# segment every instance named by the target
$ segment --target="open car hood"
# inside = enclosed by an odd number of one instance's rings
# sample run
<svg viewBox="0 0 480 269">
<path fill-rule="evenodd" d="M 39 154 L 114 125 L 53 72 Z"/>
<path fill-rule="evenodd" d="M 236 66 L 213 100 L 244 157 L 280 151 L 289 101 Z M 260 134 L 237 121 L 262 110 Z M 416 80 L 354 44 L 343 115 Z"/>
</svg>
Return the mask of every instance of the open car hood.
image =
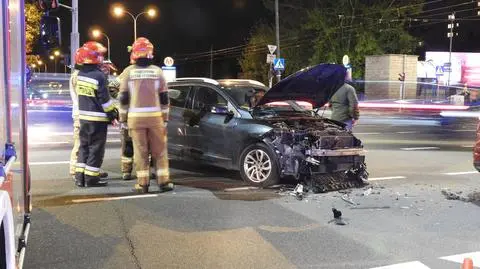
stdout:
<svg viewBox="0 0 480 269">
<path fill-rule="evenodd" d="M 337 90 L 345 83 L 346 69 L 343 65 L 335 64 L 321 64 L 303 69 L 287 77 L 276 84 L 260 99 L 256 106 L 264 105 L 272 102 L 292 100 L 297 101 L 305 101 L 311 103 L 314 108 L 319 108 L 326 104 Z"/>
</svg>

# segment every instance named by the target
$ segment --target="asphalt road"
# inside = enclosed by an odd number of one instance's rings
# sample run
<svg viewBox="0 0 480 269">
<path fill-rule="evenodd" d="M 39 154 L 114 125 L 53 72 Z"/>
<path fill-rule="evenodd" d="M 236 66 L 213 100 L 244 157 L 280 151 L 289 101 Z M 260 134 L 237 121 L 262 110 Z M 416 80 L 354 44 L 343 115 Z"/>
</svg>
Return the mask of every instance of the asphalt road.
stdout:
<svg viewBox="0 0 480 269">
<path fill-rule="evenodd" d="M 472 166 L 471 152 L 474 139 L 474 124 L 458 129 L 446 130 L 435 126 L 359 125 L 354 131 L 364 142 L 367 152 L 367 163 L 371 180 L 372 194 L 363 197 L 364 189 L 354 189 L 348 196 L 356 205 L 345 202 L 341 193 L 309 194 L 302 200 L 298 200 L 289 193 L 278 188 L 260 190 L 247 188 L 236 173 L 219 169 L 172 161 L 171 174 L 178 188 L 172 193 L 135 196 L 129 191 L 134 182 L 121 181 L 119 171 L 120 158 L 118 133 L 112 130 L 103 168 L 112 174 L 110 184 L 105 188 L 77 189 L 68 176 L 68 159 L 71 140 L 68 113 L 54 113 L 56 120 L 31 122 L 31 128 L 37 127 L 36 132 L 48 132 L 49 137 L 31 136 L 31 168 L 33 179 L 34 208 L 25 268 L 274 268 L 374 268 L 396 264 L 390 268 L 458 268 L 466 252 L 480 267 L 480 234 L 479 229 L 480 217 L 477 204 L 445 199 L 441 192 L 445 187 L 464 196 L 479 187 L 479 176 Z M 332 207 L 341 210 L 347 225 L 341 226 L 329 222 L 333 219 Z M 52 117 L 46 114 L 29 118 Z"/>
</svg>

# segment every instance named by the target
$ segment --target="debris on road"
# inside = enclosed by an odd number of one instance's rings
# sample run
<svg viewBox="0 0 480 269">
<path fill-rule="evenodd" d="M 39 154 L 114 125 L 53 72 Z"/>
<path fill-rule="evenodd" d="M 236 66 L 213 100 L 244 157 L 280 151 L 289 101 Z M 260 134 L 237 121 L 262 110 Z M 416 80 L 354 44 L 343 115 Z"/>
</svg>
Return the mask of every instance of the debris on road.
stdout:
<svg viewBox="0 0 480 269">
<path fill-rule="evenodd" d="M 294 195 L 296 196 L 297 200 L 302 200 L 304 197 L 304 188 L 302 184 L 297 184 L 297 185 L 294 190 Z"/>
<path fill-rule="evenodd" d="M 328 223 L 335 222 L 336 225 L 346 225 L 346 223 L 342 218 L 342 212 L 334 208 L 332 208 L 333 216 L 334 214 L 334 219 L 330 221 Z"/>
<path fill-rule="evenodd" d="M 341 197 L 343 201 L 344 201 L 350 204 L 356 206 L 360 204 L 358 204 L 351 199 L 346 193 L 345 195 L 344 195 Z"/>
<path fill-rule="evenodd" d="M 470 199 L 468 197 L 462 196 L 454 192 L 450 191 L 446 189 L 442 189 L 441 193 L 445 196 L 447 200 L 459 200 L 465 202 L 470 202 Z"/>
<path fill-rule="evenodd" d="M 368 195 L 372 194 L 373 190 L 371 187 L 367 189 L 363 194 L 363 196 L 370 196 Z"/>
</svg>

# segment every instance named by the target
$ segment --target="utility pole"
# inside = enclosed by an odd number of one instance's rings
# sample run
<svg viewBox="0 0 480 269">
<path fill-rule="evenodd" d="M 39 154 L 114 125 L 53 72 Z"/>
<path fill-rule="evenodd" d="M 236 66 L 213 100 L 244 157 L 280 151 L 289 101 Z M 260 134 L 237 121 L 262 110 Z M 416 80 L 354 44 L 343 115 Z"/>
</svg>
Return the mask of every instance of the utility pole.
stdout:
<svg viewBox="0 0 480 269">
<path fill-rule="evenodd" d="M 448 25 L 448 29 L 450 29 L 451 30 L 447 33 L 447 37 L 450 39 L 449 50 L 449 62 L 447 68 L 448 66 L 448 78 L 447 85 L 450 86 L 451 77 L 452 67 L 452 51 L 454 32 L 454 28 L 459 26 L 459 24 L 457 23 L 455 23 L 455 12 L 454 12 L 450 15 L 448 15 L 448 19 L 450 23 Z M 458 33 L 454 34 L 458 36 Z"/>
<path fill-rule="evenodd" d="M 63 7 L 70 10 L 71 11 L 72 19 L 72 25 L 71 40 L 70 47 L 71 51 L 70 56 L 70 66 L 71 66 L 70 70 L 73 74 L 75 62 L 75 56 L 76 52 L 79 47 L 79 42 L 80 36 L 78 30 L 78 25 L 79 21 L 78 16 L 78 0 L 72 0 L 72 5 L 71 7 L 63 4 L 59 4 L 59 6 Z"/>
<path fill-rule="evenodd" d="M 210 78 L 213 78 L 213 45 L 211 45 L 210 58 Z"/>
<path fill-rule="evenodd" d="M 275 56 L 279 59 L 281 58 L 280 51 L 280 39 L 279 20 L 279 0 L 275 0 L 275 9 L 276 27 L 276 38 L 277 52 L 277 56 Z M 281 72 L 282 71 L 278 70 L 276 75 L 277 77 L 277 81 L 278 83 L 281 79 Z"/>
</svg>

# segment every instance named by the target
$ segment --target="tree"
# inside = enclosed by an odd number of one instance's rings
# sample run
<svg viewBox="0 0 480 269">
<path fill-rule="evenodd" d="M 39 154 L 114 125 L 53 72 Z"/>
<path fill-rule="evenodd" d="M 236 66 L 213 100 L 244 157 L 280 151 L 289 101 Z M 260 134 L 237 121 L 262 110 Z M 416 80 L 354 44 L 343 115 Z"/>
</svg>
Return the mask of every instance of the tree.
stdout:
<svg viewBox="0 0 480 269">
<path fill-rule="evenodd" d="M 268 84 L 270 65 L 266 63 L 266 55 L 268 53 L 267 45 L 276 43 L 274 26 L 264 22 L 259 22 L 253 29 L 246 47 L 243 51 L 242 56 L 239 60 L 239 62 L 244 78 L 254 79 Z M 286 59 L 286 68 L 282 76 L 284 77 L 308 65 L 308 60 L 311 54 L 311 43 L 309 39 L 305 39 L 301 31 L 297 30 L 285 30 L 280 47 L 281 57 Z"/>
<path fill-rule="evenodd" d="M 395 1 L 373 0 L 323 0 L 318 3 L 318 8 L 308 12 L 308 21 L 303 28 L 316 37 L 314 43 L 314 52 L 310 60 L 310 64 L 329 62 L 339 63 L 345 54 L 349 55 L 354 69 L 354 77 L 363 77 L 365 56 L 374 54 L 393 53 L 411 53 L 415 50 L 418 40 L 408 33 L 407 26 L 410 21 L 408 16 L 420 12 L 423 6 L 423 0 L 410 0 L 398 1 L 395 6 Z"/>
<path fill-rule="evenodd" d="M 42 16 L 42 12 L 37 8 L 35 4 L 29 3 L 25 3 L 26 25 L 26 43 L 27 63 L 30 65 L 37 62 L 39 58 L 37 55 L 32 55 L 34 48 L 39 36 L 40 28 L 40 21 Z"/>
</svg>

